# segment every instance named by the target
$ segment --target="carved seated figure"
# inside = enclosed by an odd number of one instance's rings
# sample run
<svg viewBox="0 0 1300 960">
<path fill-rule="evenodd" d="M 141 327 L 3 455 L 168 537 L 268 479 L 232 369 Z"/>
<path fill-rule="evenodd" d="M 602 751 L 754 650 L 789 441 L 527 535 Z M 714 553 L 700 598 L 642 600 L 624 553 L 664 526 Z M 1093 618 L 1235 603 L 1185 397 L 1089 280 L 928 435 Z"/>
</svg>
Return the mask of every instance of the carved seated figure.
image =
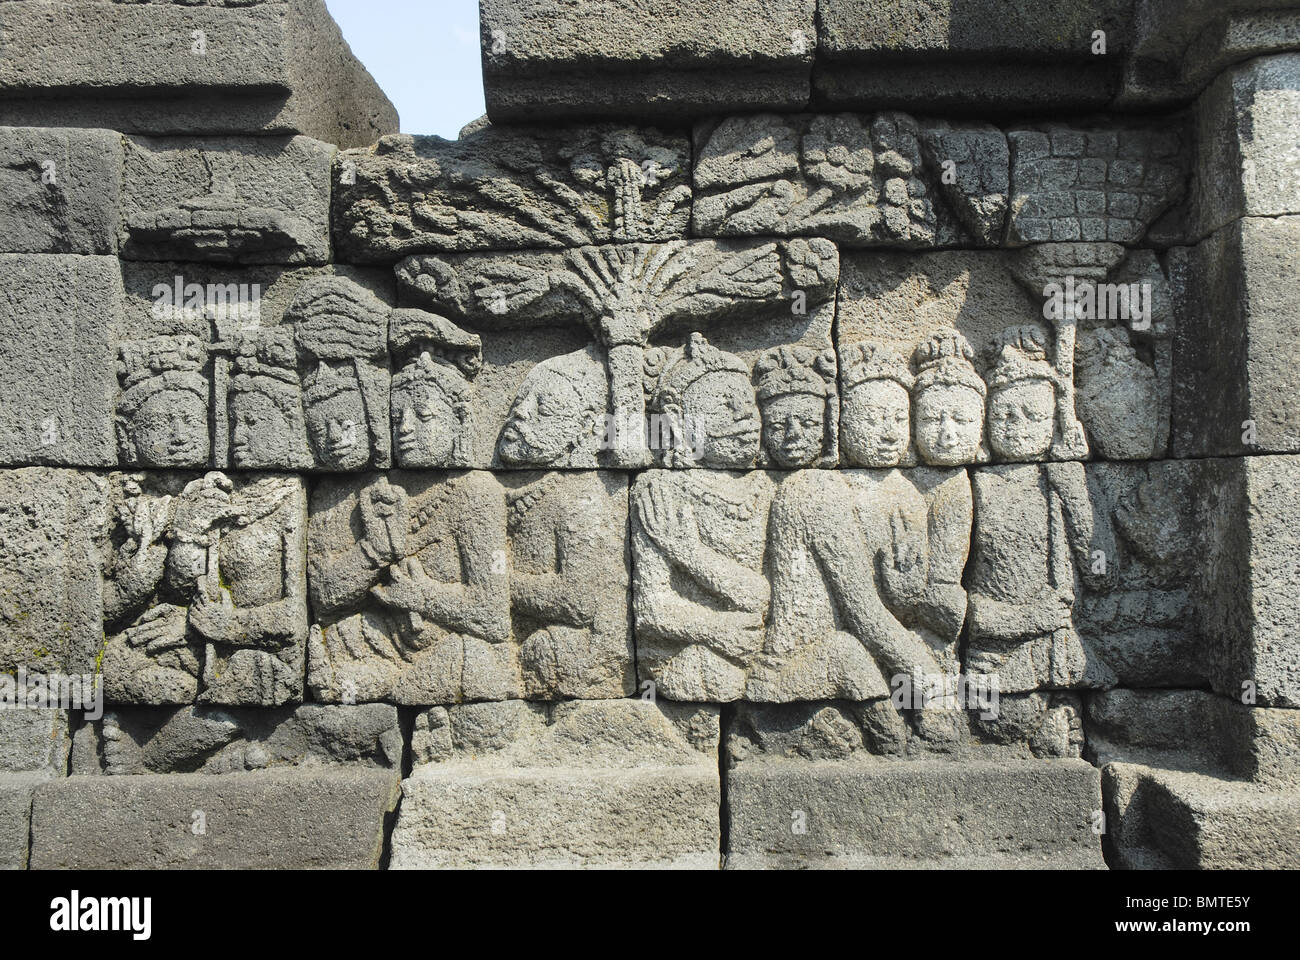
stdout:
<svg viewBox="0 0 1300 960">
<path fill-rule="evenodd" d="M 918 371 L 913 391 L 913 414 L 915 443 L 920 458 L 929 465 L 949 467 L 988 461 L 988 454 L 982 443 L 987 387 L 973 366 L 974 350 L 964 336 L 955 329 L 945 328 L 937 331 L 915 351 L 914 358 Z"/>
<path fill-rule="evenodd" d="M 438 315 L 416 310 L 394 310 L 391 323 L 390 345 L 402 364 L 393 379 L 391 401 L 393 431 L 398 465 L 406 469 L 433 469 L 468 465 L 468 426 L 472 381 L 482 367 L 481 338 L 464 332 Z"/>
<path fill-rule="evenodd" d="M 274 328 L 243 339 L 234 362 L 234 375 L 230 385 L 231 461 L 236 468 L 250 470 L 294 470 L 309 467 L 312 461 L 307 447 L 301 388 L 296 369 L 296 359 L 291 330 Z"/>
<path fill-rule="evenodd" d="M 389 375 L 387 369 L 389 307 L 362 286 L 340 276 L 319 276 L 305 283 L 286 312 L 286 321 L 294 324 L 296 341 L 306 372 L 303 381 L 308 437 L 318 467 L 334 471 L 355 471 L 371 467 L 389 467 Z"/>
<path fill-rule="evenodd" d="M 760 436 L 759 413 L 747 366 L 740 358 L 713 348 L 699 333 L 692 335 L 685 350 L 649 367 L 662 370 L 651 383 L 650 411 L 666 418 L 679 445 L 659 451 L 666 470 L 648 472 L 638 481 L 634 498 L 635 599 L 639 657 L 662 694 L 673 699 L 700 701 L 734 701 L 744 696 L 746 669 L 762 646 L 770 589 L 763 571 L 768 512 L 773 492 L 771 481 L 764 472 L 726 473 L 751 465 L 757 455 Z M 699 444 L 693 450 L 687 443 L 688 436 Z"/>
<path fill-rule="evenodd" d="M 1097 563 L 1092 551 L 1112 559 L 1116 556 L 1112 533 L 1105 511 L 1094 514 L 1083 464 L 1069 462 L 989 468 L 974 473 L 975 525 L 972 562 L 967 581 L 970 589 L 968 673 L 998 675 L 1002 693 L 1082 687 L 1103 688 L 1114 684 L 1114 674 L 1076 630 L 1073 611 L 1077 578 L 1090 589 L 1106 590 L 1111 566 Z"/>
<path fill-rule="evenodd" d="M 904 357 L 885 345 L 861 342 L 846 347 L 842 374 L 843 392 L 840 433 L 842 450 L 849 463 L 855 466 L 880 468 L 911 464 L 915 459 L 909 455 L 911 444 L 910 408 L 911 394 L 915 380 Z"/>
<path fill-rule="evenodd" d="M 381 700 L 418 705 L 506 699 L 520 695 L 518 672 L 507 641 L 510 632 L 506 528 L 503 489 L 489 473 L 471 472 L 459 474 L 405 474 L 398 487 L 382 477 L 319 485 L 310 524 L 309 583 L 317 623 L 309 640 L 309 682 L 317 699 L 327 702 L 361 702 Z"/>
<path fill-rule="evenodd" d="M 156 468 L 203 467 L 209 463 L 210 447 L 208 418 L 209 384 L 203 372 L 207 360 L 205 348 L 198 338 L 186 335 L 123 342 L 120 347 L 118 373 L 122 391 L 117 403 L 115 425 L 120 461 L 125 466 Z"/>
<path fill-rule="evenodd" d="M 572 472 L 555 470 L 577 462 L 590 463 L 596 455 L 600 418 L 607 406 L 608 386 L 606 368 L 593 348 L 543 362 L 522 383 L 497 448 L 501 461 L 516 467 L 534 467 L 551 470 L 507 494 L 512 562 L 510 591 L 526 696 L 533 697 L 619 697 L 631 692 L 630 656 L 625 605 L 616 601 L 627 594 L 625 538 L 610 510 L 609 495 L 599 474 L 591 471 Z"/>
<path fill-rule="evenodd" d="M 303 525 L 305 506 L 301 483 L 292 477 L 259 477 L 235 485 L 221 473 L 188 483 L 176 497 L 145 494 L 140 479 L 127 479 L 123 484 L 104 597 L 107 640 L 104 657 L 105 689 L 110 699 L 144 704 L 190 703 L 279 705 L 301 696 L 301 651 L 306 632 Z"/>
<path fill-rule="evenodd" d="M 833 349 L 820 353 L 804 347 L 782 347 L 762 355 L 756 365 L 757 395 L 763 420 L 763 445 L 770 463 L 788 469 L 816 466 L 834 455 L 837 435 L 838 399 L 835 387 L 836 361 Z"/>
</svg>

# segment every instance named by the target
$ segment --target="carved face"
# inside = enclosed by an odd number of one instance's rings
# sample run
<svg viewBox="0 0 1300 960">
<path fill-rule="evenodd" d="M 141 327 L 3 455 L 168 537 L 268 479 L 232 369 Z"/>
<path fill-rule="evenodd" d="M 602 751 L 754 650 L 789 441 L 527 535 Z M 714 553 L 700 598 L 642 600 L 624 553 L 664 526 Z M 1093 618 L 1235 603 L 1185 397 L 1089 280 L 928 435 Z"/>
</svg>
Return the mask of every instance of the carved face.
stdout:
<svg viewBox="0 0 1300 960">
<path fill-rule="evenodd" d="M 138 465 L 150 467 L 189 467 L 203 464 L 208 460 L 209 438 L 206 404 L 195 393 L 185 390 L 165 390 L 148 397 L 130 420 L 130 434 Z"/>
<path fill-rule="evenodd" d="M 842 405 L 841 434 L 844 450 L 856 465 L 871 467 L 896 467 L 906 454 L 910 431 L 910 395 L 906 388 L 894 380 L 867 380 L 852 388 L 845 396 Z"/>
<path fill-rule="evenodd" d="M 359 388 L 343 390 L 325 399 L 309 402 L 306 417 L 309 438 L 317 463 L 324 467 L 339 470 L 354 470 L 363 467 L 370 459 L 370 441 L 362 395 Z"/>
<path fill-rule="evenodd" d="M 915 421 L 915 440 L 919 454 L 928 464 L 936 466 L 956 466 L 975 462 L 978 455 L 984 419 L 984 401 L 975 391 L 963 386 L 944 384 L 936 384 L 919 392 L 916 398 Z"/>
<path fill-rule="evenodd" d="M 453 409 L 441 389 L 426 381 L 416 380 L 404 388 L 394 392 L 392 399 L 392 414 L 396 432 L 396 446 L 399 465 L 411 469 L 423 469 L 448 466 L 452 462 L 455 438 L 458 422 Z"/>
<path fill-rule="evenodd" d="M 724 469 L 741 469 L 752 465 L 758 454 L 762 428 L 756 399 L 750 382 L 742 376 L 725 372 L 716 372 L 703 377 L 690 387 L 685 397 L 684 432 L 694 450 L 701 453 L 696 465 Z"/>
<path fill-rule="evenodd" d="M 498 454 L 506 464 L 544 466 L 558 463 L 587 436 L 591 434 L 592 423 L 589 405 L 570 381 L 554 370 L 539 368 L 532 372 L 521 387 L 499 439 Z"/>
<path fill-rule="evenodd" d="M 1018 381 L 995 392 L 990 399 L 988 413 L 989 444 L 995 453 L 1003 459 L 1017 461 L 1041 459 L 1050 450 L 1054 434 L 1055 390 L 1050 382 L 1040 379 Z"/>
<path fill-rule="evenodd" d="M 763 407 L 763 443 L 772 460 L 783 468 L 805 467 L 815 463 L 822 454 L 825 440 L 825 399 L 809 394 L 794 394 L 773 398 Z"/>
<path fill-rule="evenodd" d="M 231 457 L 235 466 L 244 469 L 261 469 L 282 465 L 292 432 L 292 426 L 280 407 L 265 394 L 254 391 L 236 393 L 232 401 L 233 420 Z"/>
</svg>

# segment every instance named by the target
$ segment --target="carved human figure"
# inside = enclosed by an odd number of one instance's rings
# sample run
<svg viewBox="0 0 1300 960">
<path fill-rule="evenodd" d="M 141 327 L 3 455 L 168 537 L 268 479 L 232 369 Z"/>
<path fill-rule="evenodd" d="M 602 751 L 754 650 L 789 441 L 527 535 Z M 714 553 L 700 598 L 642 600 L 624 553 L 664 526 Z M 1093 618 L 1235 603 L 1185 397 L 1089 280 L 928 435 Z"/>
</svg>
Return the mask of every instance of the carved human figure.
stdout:
<svg viewBox="0 0 1300 960">
<path fill-rule="evenodd" d="M 773 492 L 772 480 L 763 472 L 740 474 L 725 472 L 752 464 L 759 443 L 759 413 L 747 366 L 739 357 L 717 350 L 695 333 L 681 354 L 673 353 L 651 366 L 650 411 L 668 418 L 681 431 L 682 445 L 659 451 L 667 470 L 649 472 L 639 480 L 634 497 L 635 599 L 639 657 L 662 693 L 672 699 L 731 702 L 744 696 L 746 669 L 761 648 L 770 592 L 763 570 L 768 510 Z M 691 423 L 700 444 L 693 450 L 685 445 L 685 423 Z M 679 464 L 708 469 L 674 471 Z"/>
<path fill-rule="evenodd" d="M 521 643 L 519 654 L 526 696 L 545 699 L 620 697 L 632 693 L 632 663 L 626 603 L 628 583 L 625 516 L 614 516 L 604 475 L 591 471 L 545 473 L 506 494 L 512 566 L 510 592 L 515 633 Z M 626 483 L 619 474 L 613 476 L 625 496 Z"/>
<path fill-rule="evenodd" d="M 1055 438 L 1059 436 L 1057 424 L 1058 373 L 1048 360 L 1043 334 L 1036 327 L 1009 327 L 993 342 L 994 364 L 989 374 L 988 425 L 988 442 L 994 455 L 1007 462 L 1026 462 L 1042 460 L 1052 451 Z"/>
<path fill-rule="evenodd" d="M 302 469 L 312 465 L 307 445 L 301 388 L 296 368 L 296 355 L 291 331 L 286 328 L 273 328 L 244 338 L 239 343 L 229 395 L 231 430 L 231 461 L 236 468 L 252 470 L 287 470 Z"/>
<path fill-rule="evenodd" d="M 982 443 L 987 388 L 973 365 L 974 350 L 964 336 L 954 328 L 942 328 L 917 347 L 913 359 L 918 371 L 913 390 L 914 439 L 922 461 L 934 466 L 955 466 L 986 461 L 988 457 Z"/>
<path fill-rule="evenodd" d="M 844 367 L 841 375 L 843 392 L 840 426 L 840 440 L 843 453 L 850 463 L 857 466 L 882 468 L 909 464 L 914 461 L 911 455 L 911 395 L 915 380 L 904 357 L 885 345 L 859 341 L 845 348 Z"/>
<path fill-rule="evenodd" d="M 389 388 L 387 366 L 387 345 L 390 308 L 369 291 L 345 277 L 323 276 L 306 281 L 286 311 L 286 321 L 293 324 L 302 364 L 308 370 L 303 379 L 308 437 L 318 467 L 337 472 L 390 466 Z"/>
<path fill-rule="evenodd" d="M 594 468 L 605 436 L 605 419 L 608 406 L 609 382 L 605 361 L 596 347 L 590 346 L 579 351 L 546 360 L 533 368 L 519 388 L 497 443 L 498 458 L 508 467 Z"/>
<path fill-rule="evenodd" d="M 790 469 L 814 466 L 834 457 L 839 409 L 836 387 L 836 358 L 833 350 L 818 352 L 807 347 L 779 347 L 762 355 L 755 366 L 756 390 L 761 412 L 763 446 L 768 459 L 777 466 Z"/>
<path fill-rule="evenodd" d="M 321 485 L 315 495 L 310 527 L 309 579 L 314 613 L 318 621 L 309 638 L 309 683 L 318 699 L 328 702 L 389 700 L 410 705 L 505 699 L 520 695 L 518 672 L 508 641 L 510 633 L 506 527 L 503 489 L 489 473 L 469 472 L 458 474 L 402 474 L 391 484 L 383 477 Z"/>
<path fill-rule="evenodd" d="M 390 329 L 390 347 L 402 363 L 393 380 L 391 399 L 393 435 L 398 465 L 409 470 L 468 466 L 468 428 L 472 383 L 482 366 L 481 340 L 433 313 L 405 309 L 393 311 Z"/>
<path fill-rule="evenodd" d="M 279 705 L 301 696 L 301 651 L 307 628 L 304 530 L 305 498 L 300 480 L 266 475 L 235 484 L 223 474 L 215 473 L 186 484 L 177 496 L 145 492 L 142 478 L 123 478 L 105 585 L 104 603 L 107 640 L 104 657 L 105 691 L 113 700 L 136 703 L 191 703 Z"/>
<path fill-rule="evenodd" d="M 206 351 L 200 339 L 189 334 L 123 342 L 119 351 L 118 374 L 121 390 L 116 409 L 115 428 L 121 464 L 128 466 L 156 468 L 199 467 L 208 465 L 210 454 L 208 408 L 210 389 L 205 375 Z"/>
<path fill-rule="evenodd" d="M 1114 674 L 1075 629 L 1074 610 L 1076 579 L 1092 590 L 1106 590 L 1114 573 L 1115 542 L 1106 511 L 1094 511 L 1083 464 L 1071 462 L 989 468 L 974 472 L 975 524 L 972 561 L 967 580 L 970 591 L 968 673 L 998 675 L 1003 692 L 1076 687 L 1106 687 L 1114 683 Z"/>
</svg>

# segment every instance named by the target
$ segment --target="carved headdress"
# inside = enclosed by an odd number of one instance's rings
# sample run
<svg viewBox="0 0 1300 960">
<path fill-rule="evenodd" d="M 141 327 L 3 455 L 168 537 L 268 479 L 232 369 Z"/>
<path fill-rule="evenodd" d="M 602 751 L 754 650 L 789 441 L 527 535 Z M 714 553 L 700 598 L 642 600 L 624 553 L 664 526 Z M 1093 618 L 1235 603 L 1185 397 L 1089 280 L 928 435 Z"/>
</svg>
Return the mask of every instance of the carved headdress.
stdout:
<svg viewBox="0 0 1300 960">
<path fill-rule="evenodd" d="M 750 369 L 741 358 L 713 347 L 701 333 L 692 333 L 682 352 L 657 348 L 646 351 L 646 383 L 651 409 L 660 413 L 670 406 L 682 406 L 688 389 L 707 375 L 722 372 L 742 375 L 747 382 L 750 377 Z"/>
<path fill-rule="evenodd" d="M 810 348 L 797 346 L 784 346 L 765 352 L 756 363 L 755 370 L 757 398 L 761 404 L 783 396 L 798 394 L 826 398 L 835 396 L 836 358 L 833 350 L 818 352 Z"/>
<path fill-rule="evenodd" d="M 993 342 L 991 352 L 995 362 L 989 374 L 988 385 L 989 391 L 997 391 L 1018 382 L 1030 380 L 1041 380 L 1049 382 L 1055 387 L 1059 385 L 1060 377 L 1054 366 L 1048 360 L 1044 336 L 1040 330 L 1031 326 L 1019 326 L 1006 329 Z"/>
<path fill-rule="evenodd" d="M 293 331 L 284 326 L 257 330 L 243 334 L 237 342 L 230 391 L 231 401 L 239 394 L 258 393 L 270 399 L 283 414 L 287 427 L 283 462 L 275 465 L 294 468 L 310 466 L 311 461 L 307 445 L 302 390 L 298 373 Z"/>
<path fill-rule="evenodd" d="M 918 394 L 935 385 L 959 386 L 967 388 L 985 399 L 987 392 L 987 387 L 973 365 L 975 351 L 963 334 L 953 328 L 942 328 L 936 331 L 916 348 L 913 358 L 918 370 L 913 390 Z"/>
<path fill-rule="evenodd" d="M 895 382 L 910 393 L 915 382 L 907 360 L 900 352 L 884 344 L 864 341 L 851 344 L 844 351 L 842 377 L 843 389 L 847 392 L 864 383 L 883 380 Z"/>
<path fill-rule="evenodd" d="M 389 417 L 386 376 L 386 362 L 390 308 L 373 293 L 351 280 L 338 276 L 323 276 L 310 279 L 299 290 L 286 312 L 286 320 L 294 325 L 297 347 L 315 367 L 304 379 L 304 399 L 309 407 L 347 390 L 360 389 L 374 451 L 373 464 L 380 467 L 389 466 Z M 343 371 L 350 364 L 354 377 Z"/>
<path fill-rule="evenodd" d="M 390 348 L 401 367 L 393 376 L 392 389 L 394 396 L 419 384 L 432 386 L 442 394 L 457 421 L 453 443 L 453 463 L 464 463 L 473 380 L 482 369 L 482 346 L 480 337 L 462 330 L 446 318 L 427 311 L 412 309 L 392 310 L 390 322 Z M 396 428 L 397 414 L 394 410 L 394 424 Z"/>
<path fill-rule="evenodd" d="M 209 386 L 203 371 L 207 358 L 205 345 L 196 337 L 189 334 L 123 342 L 119 349 L 118 376 L 122 391 L 117 407 L 119 417 L 133 417 L 149 397 L 164 391 L 192 392 L 206 403 L 209 397 Z"/>
</svg>

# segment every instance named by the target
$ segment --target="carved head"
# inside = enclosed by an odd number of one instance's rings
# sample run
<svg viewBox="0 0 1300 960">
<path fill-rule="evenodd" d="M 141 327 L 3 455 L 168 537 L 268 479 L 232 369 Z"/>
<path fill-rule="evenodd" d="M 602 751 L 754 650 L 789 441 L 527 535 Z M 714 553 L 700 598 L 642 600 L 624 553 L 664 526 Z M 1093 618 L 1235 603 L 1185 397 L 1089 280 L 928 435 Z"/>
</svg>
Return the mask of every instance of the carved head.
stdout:
<svg viewBox="0 0 1300 960">
<path fill-rule="evenodd" d="M 306 365 L 314 368 L 303 380 L 309 442 L 319 465 L 334 470 L 357 470 L 372 462 L 386 463 L 389 435 L 387 385 L 387 352 L 389 307 L 368 290 L 345 277 L 326 276 L 310 279 L 297 293 L 285 316 L 294 325 L 296 343 Z"/>
<path fill-rule="evenodd" d="M 995 362 L 989 376 L 988 425 L 989 444 L 996 456 L 1009 461 L 1025 461 L 1042 460 L 1051 448 L 1055 433 L 1057 373 L 1049 362 L 1042 333 L 1034 327 L 1025 326 L 1005 329 L 994 344 Z"/>
<path fill-rule="evenodd" d="M 758 455 L 761 432 L 761 420 L 749 369 L 742 359 L 711 346 L 701 333 L 693 333 L 681 354 L 668 364 L 658 376 L 649 408 L 666 419 L 675 442 L 659 452 L 666 466 L 699 466 L 722 469 L 742 469 L 753 465 Z"/>
<path fill-rule="evenodd" d="M 235 467 L 242 469 L 281 469 L 297 467 L 303 464 L 306 441 L 301 389 L 296 369 L 296 357 L 291 331 L 282 328 L 263 332 L 260 336 L 245 338 L 240 345 L 230 389 L 231 433 L 231 458 Z"/>
<path fill-rule="evenodd" d="M 392 311 L 390 326 L 390 346 L 395 356 L 404 358 L 400 369 L 392 381 L 391 416 L 398 465 L 410 469 L 427 469 L 463 465 L 471 396 L 471 383 L 482 367 L 481 338 L 463 330 L 439 315 L 420 310 L 402 309 Z"/>
<path fill-rule="evenodd" d="M 503 462 L 512 466 L 593 466 L 603 435 L 603 421 L 608 405 L 608 374 L 603 359 L 594 346 L 545 361 L 532 369 L 520 387 L 498 441 L 498 455 Z"/>
<path fill-rule="evenodd" d="M 307 379 L 305 385 L 306 423 L 311 448 L 318 464 L 329 469 L 348 471 L 363 468 L 371 459 L 371 439 L 369 431 L 366 405 L 359 380 L 354 371 L 345 366 L 335 367 L 323 361 Z"/>
<path fill-rule="evenodd" d="M 833 350 L 819 352 L 803 347 L 782 347 L 763 354 L 756 365 L 757 396 L 761 411 L 764 448 L 773 462 L 784 468 L 808 467 L 817 463 L 826 452 L 829 440 L 834 438 L 836 361 Z"/>
<path fill-rule="evenodd" d="M 208 415 L 209 385 L 202 371 L 206 361 L 206 350 L 197 337 L 182 335 L 122 343 L 119 354 L 118 374 L 122 392 L 118 400 L 115 424 L 120 457 L 125 465 L 159 468 L 192 467 L 207 464 L 210 450 Z"/>
<path fill-rule="evenodd" d="M 902 355 L 884 345 L 864 342 L 851 345 L 846 352 L 843 379 L 844 390 L 841 413 L 841 444 L 846 455 L 854 465 L 881 468 L 898 466 L 907 456 L 911 433 L 910 422 L 911 393 L 914 383 L 907 361 Z"/>
<path fill-rule="evenodd" d="M 973 366 L 974 350 L 964 336 L 955 329 L 945 328 L 937 331 L 915 351 L 914 358 L 918 371 L 913 391 L 914 413 L 914 437 L 918 452 L 925 462 L 934 466 L 958 466 L 983 460 L 982 438 L 985 414 L 986 386 Z"/>
</svg>

